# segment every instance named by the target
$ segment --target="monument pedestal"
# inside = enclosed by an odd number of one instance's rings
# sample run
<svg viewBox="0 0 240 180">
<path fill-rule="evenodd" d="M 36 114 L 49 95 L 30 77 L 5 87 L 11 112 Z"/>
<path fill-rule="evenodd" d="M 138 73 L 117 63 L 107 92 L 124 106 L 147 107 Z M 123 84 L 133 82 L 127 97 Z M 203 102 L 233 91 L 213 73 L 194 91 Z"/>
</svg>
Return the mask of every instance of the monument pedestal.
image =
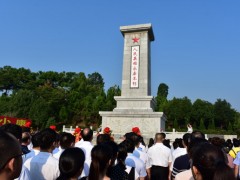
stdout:
<svg viewBox="0 0 240 180">
<path fill-rule="evenodd" d="M 98 112 L 102 117 L 102 130 L 106 127 L 110 127 L 114 134 L 118 134 L 123 135 L 127 132 L 131 132 L 133 127 L 139 127 L 141 132 L 143 136 L 154 137 L 155 133 L 160 132 L 165 130 L 165 126 L 166 116 L 161 112 L 154 112 L 155 102 L 153 96 L 151 96 L 151 65 L 150 42 L 154 40 L 154 36 L 151 24 L 144 24 L 140 25 L 126 26 L 119 27 L 124 37 L 124 53 L 123 64 L 122 83 L 121 96 L 116 96 L 114 97 L 117 102 L 117 107 L 111 112 Z"/>
<path fill-rule="evenodd" d="M 102 117 L 102 128 L 106 127 L 110 127 L 114 134 L 124 135 L 127 132 L 131 132 L 133 127 L 139 127 L 142 135 L 146 137 L 154 137 L 154 136 L 156 132 L 160 132 L 165 129 L 165 125 L 166 117 L 162 112 L 155 112 L 137 111 L 133 111 L 129 109 L 128 109 L 117 112 L 116 111 L 110 112 L 99 112 Z"/>
</svg>

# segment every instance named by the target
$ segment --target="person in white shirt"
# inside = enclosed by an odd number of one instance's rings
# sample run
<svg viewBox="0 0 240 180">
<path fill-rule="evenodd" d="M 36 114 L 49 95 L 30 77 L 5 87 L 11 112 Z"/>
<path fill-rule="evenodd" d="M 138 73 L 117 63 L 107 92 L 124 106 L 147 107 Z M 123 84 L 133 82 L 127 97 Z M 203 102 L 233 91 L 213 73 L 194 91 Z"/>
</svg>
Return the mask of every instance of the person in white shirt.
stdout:
<svg viewBox="0 0 240 180">
<path fill-rule="evenodd" d="M 86 128 L 81 131 L 81 135 L 83 140 L 80 144 L 77 144 L 76 142 L 75 147 L 81 148 L 84 152 L 85 156 L 85 158 L 84 168 L 81 175 L 81 179 L 83 177 L 87 177 L 89 175 L 89 171 L 91 162 L 91 151 L 93 147 L 92 142 L 93 136 L 93 132 L 90 128 Z"/>
<path fill-rule="evenodd" d="M 66 149 L 72 147 L 74 147 L 75 143 L 75 138 L 71 133 L 63 132 L 60 135 L 60 144 L 59 151 L 56 153 L 54 154 L 53 152 L 53 157 L 54 157 L 59 160 L 60 156 L 63 152 Z"/>
<path fill-rule="evenodd" d="M 184 144 L 186 143 L 188 142 L 183 143 L 185 142 L 184 141 L 183 139 L 179 139 L 179 143 L 178 141 L 179 146 L 172 152 L 172 161 L 171 165 L 170 170 L 173 171 L 173 165 L 176 158 L 181 156 L 187 154 L 187 145 Z M 191 137 L 190 133 L 187 133 L 183 135 L 183 138 L 188 141 L 189 138 L 190 140 L 190 135 Z"/>
<path fill-rule="evenodd" d="M 60 173 L 58 165 L 59 164 L 57 159 L 52 156 L 52 152 L 55 147 L 57 133 L 53 130 L 49 128 L 46 128 L 40 132 L 40 136 L 39 141 L 40 150 L 39 154 L 25 161 L 24 166 L 30 171 L 30 175 L 31 179 L 38 180 L 44 180 L 42 179 L 52 180 L 56 179 L 59 175 Z"/>
<path fill-rule="evenodd" d="M 127 166 L 134 167 L 136 171 L 139 176 L 139 178 L 140 180 L 144 180 L 147 175 L 146 168 L 146 167 L 143 161 L 137 157 L 133 155 L 133 152 L 135 148 L 134 146 L 134 142 L 130 139 L 127 138 L 127 139 L 123 141 L 123 142 L 127 149 L 128 154 L 127 155 L 126 160 L 125 158 L 125 163 Z"/>
<path fill-rule="evenodd" d="M 131 138 L 133 140 L 135 147 L 134 152 L 133 150 L 133 155 L 134 155 L 143 161 L 145 165 L 146 166 L 148 158 L 147 153 L 144 151 L 143 150 L 140 146 L 141 141 L 141 137 L 139 135 L 135 134 L 133 134 Z"/>
<path fill-rule="evenodd" d="M 194 132 L 193 131 L 193 129 L 191 125 L 192 124 L 187 124 L 187 130 L 188 128 L 187 132 L 190 133 Z"/>
<path fill-rule="evenodd" d="M 32 142 L 33 147 L 32 148 L 30 151 L 30 152 L 23 156 L 23 162 L 24 162 L 28 159 L 36 155 L 40 152 L 40 149 L 38 141 L 40 136 L 40 132 L 37 132 L 37 133 L 33 135 L 31 140 Z"/>
<path fill-rule="evenodd" d="M 163 133 L 156 133 L 155 138 L 155 142 L 156 142 L 153 146 L 149 148 L 147 153 L 148 155 L 148 164 L 147 166 L 148 172 L 151 178 L 151 180 L 163 180 L 170 179 L 170 175 L 169 169 L 171 165 L 172 159 L 171 150 L 163 144 L 163 141 L 166 135 Z"/>
</svg>

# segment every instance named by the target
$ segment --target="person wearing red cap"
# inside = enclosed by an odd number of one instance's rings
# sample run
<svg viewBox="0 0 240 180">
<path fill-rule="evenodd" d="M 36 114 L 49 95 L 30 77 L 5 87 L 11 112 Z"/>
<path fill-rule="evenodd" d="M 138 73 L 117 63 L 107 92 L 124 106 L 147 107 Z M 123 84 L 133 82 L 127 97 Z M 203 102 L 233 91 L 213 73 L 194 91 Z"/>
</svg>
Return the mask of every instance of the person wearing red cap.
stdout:
<svg viewBox="0 0 240 180">
<path fill-rule="evenodd" d="M 138 135 L 138 137 L 139 135 L 141 139 L 139 147 L 141 150 L 141 151 L 146 152 L 145 142 L 144 144 L 143 140 L 143 136 L 142 138 L 140 130 L 138 127 L 133 127 L 132 130 L 132 132 Z"/>
<path fill-rule="evenodd" d="M 51 125 L 49 128 L 55 131 L 56 131 L 56 126 L 55 125 Z"/>
<path fill-rule="evenodd" d="M 75 130 L 73 134 L 75 137 L 75 143 L 79 142 L 82 138 L 81 135 L 81 128 L 77 127 L 76 129 L 75 127 Z"/>
<path fill-rule="evenodd" d="M 140 130 L 138 127 L 133 127 L 132 130 L 132 132 L 136 133 L 137 135 L 141 135 Z"/>
<path fill-rule="evenodd" d="M 112 131 L 109 127 L 105 127 L 103 131 L 103 134 L 108 134 L 110 137 L 113 142 L 114 140 L 114 139 L 111 135 Z"/>
</svg>

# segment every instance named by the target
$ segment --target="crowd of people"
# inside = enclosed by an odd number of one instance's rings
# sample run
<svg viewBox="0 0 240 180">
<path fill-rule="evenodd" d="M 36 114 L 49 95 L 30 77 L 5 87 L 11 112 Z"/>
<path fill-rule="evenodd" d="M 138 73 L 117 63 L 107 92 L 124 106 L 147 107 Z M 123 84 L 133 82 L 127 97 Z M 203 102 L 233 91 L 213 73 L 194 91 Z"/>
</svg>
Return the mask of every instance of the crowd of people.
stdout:
<svg viewBox="0 0 240 180">
<path fill-rule="evenodd" d="M 89 128 L 79 129 L 73 134 L 65 132 L 57 133 L 53 127 L 44 129 L 33 134 L 29 133 L 29 128 L 23 128 L 14 124 L 6 124 L 0 127 L 0 180 L 6 180 L 18 179 L 21 180 L 117 180 L 200 180 L 233 180 L 239 178 L 240 154 L 240 143 L 238 139 L 226 140 L 216 137 L 206 140 L 204 134 L 199 131 L 188 132 L 184 134 L 182 138 L 177 139 L 171 144 L 163 132 L 156 133 L 155 137 L 149 139 L 149 143 L 146 145 L 138 127 L 133 127 L 131 132 L 126 133 L 120 143 L 116 143 L 111 135 L 111 131 L 109 127 L 105 128 L 102 134 L 98 134 L 95 142 L 93 142 L 93 131 Z"/>
</svg>

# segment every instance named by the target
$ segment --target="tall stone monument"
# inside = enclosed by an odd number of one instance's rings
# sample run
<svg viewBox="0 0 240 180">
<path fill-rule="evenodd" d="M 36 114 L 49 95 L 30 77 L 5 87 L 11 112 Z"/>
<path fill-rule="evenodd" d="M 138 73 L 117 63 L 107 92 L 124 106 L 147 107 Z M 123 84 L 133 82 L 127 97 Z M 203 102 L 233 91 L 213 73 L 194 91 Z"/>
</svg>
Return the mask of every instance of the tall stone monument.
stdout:
<svg viewBox="0 0 240 180">
<path fill-rule="evenodd" d="M 151 24 L 140 24 L 142 25 L 122 26 L 119 28 L 124 38 L 124 51 L 123 64 L 122 81 L 121 96 L 116 96 L 114 97 L 117 102 L 117 107 L 111 112 L 107 112 L 101 111 L 99 112 L 102 117 L 102 128 L 108 127 L 112 128 L 113 134 L 124 134 L 131 131 L 133 127 L 139 127 L 142 134 L 147 136 L 149 135 L 153 136 L 156 132 L 160 132 L 161 130 L 165 130 L 165 123 L 166 119 L 165 115 L 161 112 L 154 112 L 155 101 L 151 95 L 151 50 L 150 46 L 152 41 L 154 41 L 154 36 Z"/>
</svg>

